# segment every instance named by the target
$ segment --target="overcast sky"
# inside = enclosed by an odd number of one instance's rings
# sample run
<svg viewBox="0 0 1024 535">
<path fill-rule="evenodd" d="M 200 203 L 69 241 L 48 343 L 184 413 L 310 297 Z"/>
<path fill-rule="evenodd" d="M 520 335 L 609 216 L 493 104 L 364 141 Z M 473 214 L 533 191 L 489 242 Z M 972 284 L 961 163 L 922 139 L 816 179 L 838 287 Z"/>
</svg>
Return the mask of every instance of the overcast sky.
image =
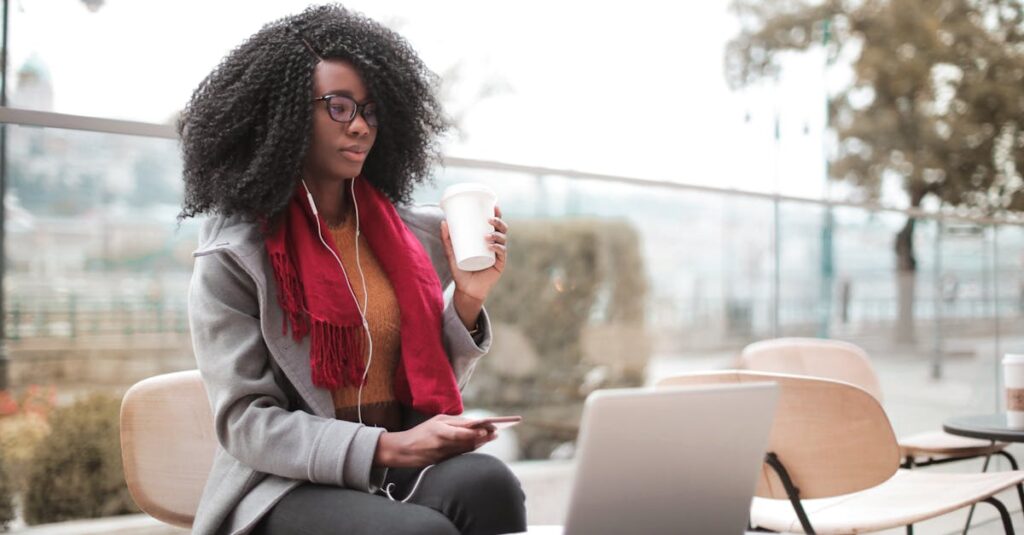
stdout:
<svg viewBox="0 0 1024 535">
<path fill-rule="evenodd" d="M 694 2 L 546 2 L 527 0 L 512 2 L 358 0 L 345 4 L 400 30 L 437 73 L 461 62 L 462 84 L 452 103 L 453 112 L 466 107 L 475 88 L 485 81 L 501 82 L 507 91 L 472 105 L 462 120 L 467 139 L 450 141 L 445 148 L 448 155 L 643 177 L 819 198 L 825 193 L 822 135 L 826 75 L 821 55 L 812 54 L 789 62 L 782 82 L 738 92 L 729 91 L 723 75 L 723 46 L 738 29 L 725 0 Z M 11 0 L 11 64 L 17 69 L 33 56 L 47 65 L 53 81 L 55 112 L 162 122 L 183 106 L 198 83 L 229 50 L 272 19 L 301 10 L 308 3 L 288 1 L 107 0 L 96 13 L 89 12 L 80 0 Z M 781 140 L 776 144 L 773 133 L 776 112 L 780 118 Z"/>
</svg>

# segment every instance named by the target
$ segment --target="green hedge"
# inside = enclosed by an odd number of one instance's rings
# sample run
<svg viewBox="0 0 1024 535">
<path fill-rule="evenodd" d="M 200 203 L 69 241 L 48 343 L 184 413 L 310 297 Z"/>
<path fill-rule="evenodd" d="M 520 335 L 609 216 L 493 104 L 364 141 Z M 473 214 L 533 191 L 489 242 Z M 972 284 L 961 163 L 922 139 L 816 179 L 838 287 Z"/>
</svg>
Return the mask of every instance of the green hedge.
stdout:
<svg viewBox="0 0 1024 535">
<path fill-rule="evenodd" d="M 648 286 L 638 233 L 626 220 L 580 219 L 524 220 L 511 222 L 509 260 L 500 282 L 486 304 L 496 328 L 494 347 L 481 361 L 464 393 L 467 406 L 526 416 L 523 424 L 515 429 L 526 458 L 545 458 L 557 444 L 574 439 L 583 401 L 595 382 L 599 388 L 639 386 L 650 349 L 642 328 Z M 628 332 L 628 342 L 597 348 L 604 366 L 587 361 L 584 335 L 589 331 L 615 337 L 620 332 Z M 595 370 L 601 379 L 593 380 Z"/>
<path fill-rule="evenodd" d="M 581 358 L 581 332 L 587 323 L 642 322 L 647 289 L 647 281 L 637 233 L 628 222 L 621 220 L 588 219 L 530 220 L 513 222 L 509 262 L 500 282 L 487 302 L 488 311 L 495 321 L 519 325 L 548 364 L 575 365 Z"/>
<path fill-rule="evenodd" d="M 29 472 L 24 504 L 25 521 L 30 524 L 56 522 L 73 519 L 102 517 L 140 512 L 129 495 L 125 482 L 120 452 L 119 429 L 120 399 L 106 394 L 93 394 L 69 406 L 56 409 L 51 415 L 50 423 L 52 432 L 37 446 Z"/>
</svg>

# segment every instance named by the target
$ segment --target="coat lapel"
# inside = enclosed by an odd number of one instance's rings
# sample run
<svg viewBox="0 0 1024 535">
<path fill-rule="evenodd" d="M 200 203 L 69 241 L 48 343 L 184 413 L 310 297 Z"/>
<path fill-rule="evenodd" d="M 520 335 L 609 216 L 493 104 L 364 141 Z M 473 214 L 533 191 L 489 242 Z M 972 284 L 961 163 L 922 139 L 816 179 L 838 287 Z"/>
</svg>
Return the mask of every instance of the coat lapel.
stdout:
<svg viewBox="0 0 1024 535">
<path fill-rule="evenodd" d="M 312 385 L 310 362 L 310 337 L 306 336 L 299 342 L 294 341 L 289 334 L 283 332 L 283 309 L 278 305 L 276 283 L 272 275 L 270 261 L 261 241 L 247 235 L 256 231 L 249 225 L 226 225 L 217 232 L 214 240 L 194 252 L 194 256 L 213 254 L 226 254 L 232 256 L 256 283 L 262 330 L 269 353 L 305 403 L 316 415 L 326 418 L 335 418 L 335 411 L 331 392 Z"/>
</svg>

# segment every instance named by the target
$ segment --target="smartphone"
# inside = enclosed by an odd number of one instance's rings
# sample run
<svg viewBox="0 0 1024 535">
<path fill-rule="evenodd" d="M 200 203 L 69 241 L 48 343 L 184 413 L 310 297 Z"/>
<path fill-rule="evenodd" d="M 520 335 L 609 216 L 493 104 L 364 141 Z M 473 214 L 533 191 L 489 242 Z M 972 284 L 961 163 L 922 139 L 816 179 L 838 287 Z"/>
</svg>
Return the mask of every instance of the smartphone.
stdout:
<svg viewBox="0 0 1024 535">
<path fill-rule="evenodd" d="M 522 416 L 498 416 L 496 417 L 487 417 L 475 419 L 475 421 L 468 425 L 471 428 L 475 428 L 490 424 L 499 430 L 514 426 L 522 421 Z"/>
</svg>

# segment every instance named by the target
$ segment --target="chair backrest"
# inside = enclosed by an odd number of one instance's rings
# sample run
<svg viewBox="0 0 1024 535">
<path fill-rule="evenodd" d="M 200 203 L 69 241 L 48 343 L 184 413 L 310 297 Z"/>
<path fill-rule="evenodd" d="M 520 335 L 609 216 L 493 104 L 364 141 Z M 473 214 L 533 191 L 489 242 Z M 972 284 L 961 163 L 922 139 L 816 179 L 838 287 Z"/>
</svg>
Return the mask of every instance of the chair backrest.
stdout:
<svg viewBox="0 0 1024 535">
<path fill-rule="evenodd" d="M 776 454 L 787 470 L 802 499 L 823 498 L 857 491 L 876 486 L 890 478 L 898 469 L 900 461 L 899 447 L 890 423 L 878 400 L 859 387 L 847 383 L 811 377 L 734 370 L 728 371 L 688 374 L 665 379 L 657 383 L 657 387 L 728 383 L 775 382 L 780 386 L 780 396 L 770 437 L 768 451 Z M 764 464 L 758 483 L 757 496 L 784 500 L 787 496 L 784 486 L 772 469 Z"/>
<path fill-rule="evenodd" d="M 867 391 L 881 402 L 883 398 L 879 380 L 867 354 L 863 349 L 852 343 L 837 340 L 804 338 L 780 338 L 753 343 L 745 347 L 740 357 L 740 368 L 755 371 L 811 376 L 851 383 Z"/>
<path fill-rule="evenodd" d="M 209 401 L 198 370 L 191 370 L 150 377 L 132 386 L 123 397 L 120 415 L 121 446 L 125 478 L 134 501 L 146 513 L 164 522 L 186 528 L 191 527 L 203 488 L 211 468 L 217 444 Z"/>
</svg>

